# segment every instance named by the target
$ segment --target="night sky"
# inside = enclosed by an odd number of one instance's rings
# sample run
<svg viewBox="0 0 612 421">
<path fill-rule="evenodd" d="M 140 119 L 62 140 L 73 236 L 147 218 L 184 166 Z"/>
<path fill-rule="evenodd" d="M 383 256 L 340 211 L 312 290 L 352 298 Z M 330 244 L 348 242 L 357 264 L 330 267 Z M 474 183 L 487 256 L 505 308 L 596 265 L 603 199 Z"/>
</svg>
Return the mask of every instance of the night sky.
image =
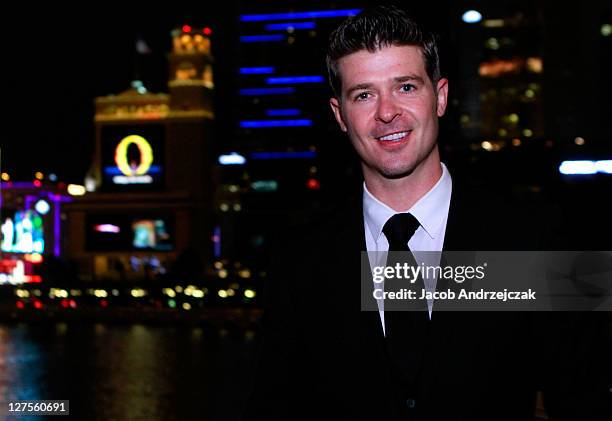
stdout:
<svg viewBox="0 0 612 421">
<path fill-rule="evenodd" d="M 80 183 L 91 164 L 94 145 L 94 97 L 120 93 L 128 88 L 132 79 L 140 78 L 151 92 L 167 92 L 168 63 L 167 58 L 171 45 L 170 33 L 173 28 L 186 23 L 195 26 L 211 26 L 213 30 L 213 55 L 222 43 L 216 38 L 227 39 L 223 34 L 231 25 L 221 23 L 232 10 L 215 11 L 203 2 L 188 2 L 175 6 L 170 10 L 148 6 L 139 9 L 114 6 L 102 3 L 61 10 L 56 8 L 46 10 L 38 9 L 34 15 L 22 7 L 10 15 L 4 15 L 3 39 L 4 71 L 3 97 L 8 115 L 3 120 L 4 129 L 0 138 L 2 150 L 2 171 L 9 173 L 12 180 L 31 180 L 36 171 L 57 174 L 60 180 Z M 137 38 L 144 40 L 151 50 L 151 54 L 144 56 L 136 54 L 135 45 Z M 216 61 L 223 67 L 223 59 Z"/>
</svg>

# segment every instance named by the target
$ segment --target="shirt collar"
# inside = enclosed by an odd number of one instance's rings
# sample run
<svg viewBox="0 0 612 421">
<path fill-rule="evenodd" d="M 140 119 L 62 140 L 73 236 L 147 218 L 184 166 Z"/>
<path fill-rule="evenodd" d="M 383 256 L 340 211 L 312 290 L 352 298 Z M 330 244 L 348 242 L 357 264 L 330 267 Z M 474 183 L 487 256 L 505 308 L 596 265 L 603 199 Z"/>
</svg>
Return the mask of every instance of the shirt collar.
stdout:
<svg viewBox="0 0 612 421">
<path fill-rule="evenodd" d="M 409 209 L 401 213 L 411 213 L 419 222 L 421 226 L 428 236 L 433 239 L 440 234 L 440 229 L 446 218 L 450 202 L 452 183 L 450 175 L 445 165 L 441 162 L 442 175 L 435 185 Z M 382 233 L 384 225 L 390 217 L 397 213 L 392 209 L 372 195 L 368 190 L 364 183 L 363 196 L 364 218 L 367 226 L 373 238 L 377 241 Z"/>
</svg>

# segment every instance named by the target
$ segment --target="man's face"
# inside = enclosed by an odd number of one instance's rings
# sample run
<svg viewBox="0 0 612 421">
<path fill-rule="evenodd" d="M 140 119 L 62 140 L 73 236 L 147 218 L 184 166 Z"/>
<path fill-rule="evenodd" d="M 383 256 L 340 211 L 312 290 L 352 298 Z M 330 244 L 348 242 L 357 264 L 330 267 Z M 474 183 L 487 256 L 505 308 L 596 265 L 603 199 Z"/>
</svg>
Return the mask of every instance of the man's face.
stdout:
<svg viewBox="0 0 612 421">
<path fill-rule="evenodd" d="M 445 112 L 447 97 L 448 81 L 442 78 L 434 88 L 426 72 L 423 55 L 419 46 L 388 46 L 374 52 L 362 50 L 339 59 L 338 66 L 342 88 L 339 99 L 331 98 L 330 104 L 341 129 L 348 133 L 352 143 L 360 157 L 366 182 L 372 177 L 388 179 L 402 178 L 416 171 L 439 171 L 439 158 L 437 148 L 438 120 Z"/>
</svg>

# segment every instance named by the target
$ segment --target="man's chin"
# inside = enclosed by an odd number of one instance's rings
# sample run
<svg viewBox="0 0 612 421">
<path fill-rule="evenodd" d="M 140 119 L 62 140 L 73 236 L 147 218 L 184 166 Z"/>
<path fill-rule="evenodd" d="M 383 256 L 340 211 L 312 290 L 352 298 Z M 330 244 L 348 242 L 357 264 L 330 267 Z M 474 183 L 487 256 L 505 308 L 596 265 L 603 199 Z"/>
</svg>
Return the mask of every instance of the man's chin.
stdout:
<svg viewBox="0 0 612 421">
<path fill-rule="evenodd" d="M 409 176 L 413 173 L 415 168 L 414 166 L 406 167 L 405 166 L 401 168 L 383 168 L 378 171 L 383 177 L 387 179 L 394 180 L 402 178 Z"/>
</svg>

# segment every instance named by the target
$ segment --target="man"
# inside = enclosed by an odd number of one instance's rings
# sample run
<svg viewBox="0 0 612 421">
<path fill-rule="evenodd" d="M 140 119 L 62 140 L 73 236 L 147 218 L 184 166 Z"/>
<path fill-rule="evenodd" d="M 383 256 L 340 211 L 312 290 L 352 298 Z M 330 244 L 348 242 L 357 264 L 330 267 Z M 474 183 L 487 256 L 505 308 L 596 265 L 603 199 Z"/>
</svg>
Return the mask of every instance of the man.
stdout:
<svg viewBox="0 0 612 421">
<path fill-rule="evenodd" d="M 397 250 L 510 249 L 524 245 L 525 236 L 537 240 L 536 230 L 522 222 L 497 227 L 492 218 L 507 218 L 501 213 L 466 202 L 462 191 L 454 186 L 448 169 L 441 163 L 438 148 L 438 119 L 446 113 L 449 84 L 440 74 L 436 40 L 401 10 L 391 7 L 376 7 L 347 20 L 331 35 L 327 61 L 334 96 L 329 102 L 341 130 L 347 133 L 361 160 L 364 179 L 362 199 L 301 229 L 292 229 L 280 245 L 284 251 L 278 254 L 267 290 L 261 358 L 245 419 L 424 420 L 533 420 L 536 391 L 543 389 L 549 415 L 556 420 L 610 420 L 610 387 L 598 372 L 607 368 L 586 364 L 586 360 L 605 361 L 594 325 L 578 331 L 576 318 L 566 317 L 565 336 L 545 319 L 522 313 L 457 313 L 429 311 L 429 318 L 417 312 L 360 311 L 360 272 L 371 269 L 360 264 L 360 252 Z M 507 217 L 518 221 L 519 215 L 508 210 Z"/>
</svg>

